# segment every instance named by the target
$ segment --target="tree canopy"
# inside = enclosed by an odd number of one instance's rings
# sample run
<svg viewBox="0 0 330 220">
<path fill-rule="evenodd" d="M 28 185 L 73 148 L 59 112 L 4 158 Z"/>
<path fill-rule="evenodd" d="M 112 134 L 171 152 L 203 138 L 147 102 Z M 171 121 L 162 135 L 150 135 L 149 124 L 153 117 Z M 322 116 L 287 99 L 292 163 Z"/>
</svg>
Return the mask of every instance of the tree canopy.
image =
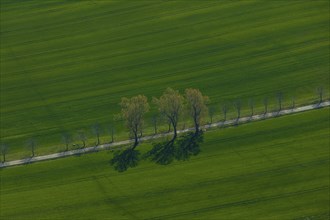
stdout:
<svg viewBox="0 0 330 220">
<path fill-rule="evenodd" d="M 138 95 L 131 98 L 125 98 L 127 97 L 122 98 L 120 105 L 121 107 L 121 113 L 126 122 L 126 127 L 129 129 L 130 133 L 133 137 L 135 142 L 134 143 L 133 150 L 138 144 L 138 134 L 142 133 L 143 126 L 144 120 L 143 118 L 145 113 L 149 111 L 149 105 L 147 99 L 148 98 L 143 95 Z"/>
<path fill-rule="evenodd" d="M 190 115 L 193 119 L 195 127 L 195 133 L 197 134 L 199 131 L 199 127 L 204 116 L 205 117 L 206 116 L 208 109 L 206 105 L 206 101 L 207 103 L 209 99 L 207 96 L 203 96 L 201 92 L 197 89 L 195 89 L 189 88 L 185 90 L 185 95 L 187 103 L 188 109 Z"/>
<path fill-rule="evenodd" d="M 180 115 L 183 109 L 184 103 L 184 99 L 182 95 L 177 91 L 172 89 L 173 88 L 167 88 L 164 92 L 162 96 L 158 99 L 154 97 L 153 102 L 157 105 L 159 112 L 167 118 L 173 126 L 174 132 L 173 141 L 177 136 L 177 125 L 179 118 Z"/>
</svg>

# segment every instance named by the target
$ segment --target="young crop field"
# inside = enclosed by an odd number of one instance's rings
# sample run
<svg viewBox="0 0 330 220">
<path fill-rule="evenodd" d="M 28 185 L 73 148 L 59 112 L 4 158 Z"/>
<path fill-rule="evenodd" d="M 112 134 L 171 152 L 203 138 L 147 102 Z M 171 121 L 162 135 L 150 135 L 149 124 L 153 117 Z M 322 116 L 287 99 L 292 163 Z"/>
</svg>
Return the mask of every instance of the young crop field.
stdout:
<svg viewBox="0 0 330 220">
<path fill-rule="evenodd" d="M 91 154 L 3 169 L 0 170 L 1 180 L 1 219 L 135 219 L 275 219 L 329 219 L 329 167 L 330 163 L 329 138 L 329 108 L 296 114 L 222 129 L 218 129 L 205 133 L 200 153 L 186 161 L 176 161 L 166 166 L 159 165 L 147 160 L 142 160 L 139 165 L 120 174 L 109 165 L 109 161 L 113 154 L 110 150 Z M 143 154 L 150 149 L 150 142 L 137 147 Z"/>
<path fill-rule="evenodd" d="M 65 129 L 74 135 L 81 129 L 87 133 L 89 146 L 95 144 L 91 131 L 92 124 L 99 123 L 106 129 L 112 124 L 115 128 L 115 140 L 128 138 L 122 121 L 114 121 L 114 115 L 120 111 L 119 103 L 121 98 L 142 94 L 148 97 L 159 96 L 168 86 L 181 91 L 190 87 L 197 88 L 210 97 L 210 105 L 216 107 L 217 119 L 221 118 L 221 107 L 225 102 L 229 107 L 229 117 L 234 115 L 233 102 L 240 99 L 242 103 L 242 115 L 248 111 L 248 100 L 253 97 L 257 113 L 263 111 L 263 99 L 268 96 L 270 109 L 276 109 L 276 93 L 281 92 L 284 98 L 284 107 L 289 107 L 293 98 L 297 105 L 309 104 L 318 100 L 316 89 L 322 86 L 324 90 L 324 100 L 329 98 L 329 1 L 252 1 L 43 1 L 33 0 L 27 1 L 1 0 L 0 38 L 1 72 L 0 89 L 1 141 L 9 144 L 8 160 L 17 159 L 31 155 L 26 148 L 26 141 L 34 136 L 37 144 L 37 155 L 64 150 L 60 135 Z M 27 207 L 36 207 L 40 201 L 50 199 L 59 208 L 54 211 L 68 215 L 60 206 L 65 200 L 57 200 L 55 195 L 73 190 L 72 199 L 76 193 L 84 191 L 72 185 L 60 185 L 61 192 L 55 188 L 39 189 L 51 194 L 51 198 L 42 197 L 37 191 L 30 195 L 31 202 L 24 203 L 20 214 L 32 215 Z M 125 206 L 138 216 L 154 216 L 151 211 L 148 215 L 141 209 L 158 210 L 152 200 L 138 211 L 133 204 L 138 204 L 140 199 L 137 194 L 128 204 L 123 204 L 120 196 L 114 200 L 95 201 L 103 204 L 100 208 L 108 208 L 103 202 Z M 95 181 L 81 182 L 83 190 L 101 190 L 108 179 L 95 176 Z M 74 215 L 91 211 L 90 202 L 76 203 Z M 45 166 L 45 170 L 56 164 L 64 167 L 69 165 L 64 162 L 49 162 L 29 167 L 31 171 Z M 84 164 L 89 157 L 99 161 L 105 153 L 83 156 L 80 163 L 73 158 L 64 160 Z M 145 133 L 152 133 L 151 118 L 156 109 L 153 105 L 147 116 Z M 322 175 L 309 170 L 320 165 L 313 163 L 306 171 L 296 167 L 292 168 L 295 176 L 300 172 Z M 209 202 L 218 200 L 212 196 L 224 196 L 219 185 L 210 195 Z M 109 131 L 103 131 L 102 142 L 110 142 Z M 307 193 L 302 195 L 306 199 L 299 203 L 314 203 Z M 123 209 L 106 210 L 119 216 L 124 213 Z M 289 200 L 295 201 L 296 197 L 292 196 L 280 207 L 279 212 L 289 204 Z M 225 212 L 235 214 L 236 206 L 232 206 Z M 248 153 L 247 158 L 261 154 L 257 151 Z M 194 208 L 212 207 L 202 202 Z M 157 168 L 163 170 L 180 169 L 174 165 L 169 168 Z M 230 149 L 227 157 L 238 157 Z M 284 158 L 293 162 L 290 154 L 283 154 Z M 271 174 L 260 174 L 262 178 L 271 178 Z M 45 207 L 39 214 L 52 212 Z M 261 150 L 270 157 L 276 157 L 266 150 Z M 103 189 L 109 192 L 114 189 L 109 185 Z M 269 207 L 278 201 L 267 200 Z M 14 214 L 9 210 L 3 210 L 4 215 Z M 299 212 L 310 212 L 305 206 Z M 209 148 L 222 148 L 214 143 Z M 236 145 L 242 149 L 252 146 L 240 145 Z M 181 210 L 194 209 L 188 205 Z M 200 196 L 206 199 L 205 194 L 200 190 Z M 125 174 L 123 178 L 127 178 L 135 174 Z M 278 195 L 285 195 L 285 189 L 277 189 L 284 191 Z M 23 191 L 24 197 L 30 191 Z M 305 151 L 295 153 L 305 155 Z M 294 156 L 295 160 L 300 160 L 299 156 Z M 95 184 L 100 184 L 100 188 L 95 188 Z M 157 204 L 162 208 L 167 204 Z M 14 168 L 18 171 L 27 168 Z M 267 213 L 267 209 L 258 211 Z M 2 200 L 4 208 L 7 203 Z"/>
</svg>

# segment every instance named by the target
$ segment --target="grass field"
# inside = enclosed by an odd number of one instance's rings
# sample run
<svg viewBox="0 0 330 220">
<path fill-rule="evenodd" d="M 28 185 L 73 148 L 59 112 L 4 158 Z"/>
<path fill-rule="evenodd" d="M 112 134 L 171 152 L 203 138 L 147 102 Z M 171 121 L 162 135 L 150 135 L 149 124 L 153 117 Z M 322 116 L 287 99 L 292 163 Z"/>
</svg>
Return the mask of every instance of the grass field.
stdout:
<svg viewBox="0 0 330 220">
<path fill-rule="evenodd" d="M 161 94 L 166 87 L 170 86 L 181 91 L 188 87 L 196 87 L 211 98 L 212 104 L 217 106 L 220 115 L 220 104 L 227 102 L 230 107 L 230 114 L 234 114 L 231 103 L 237 99 L 241 99 L 246 110 L 249 97 L 254 97 L 258 111 L 261 111 L 263 97 L 269 96 L 271 108 L 275 108 L 275 94 L 279 91 L 283 92 L 286 107 L 294 96 L 298 105 L 310 103 L 317 99 L 316 87 L 323 86 L 325 90 L 325 98 L 329 98 L 329 1 L 268 1 L 264 3 L 255 1 L 43 1 L 23 1 L 1 0 L 1 70 L 1 107 L 1 140 L 10 144 L 8 160 L 17 159 L 30 155 L 24 144 L 29 137 L 37 138 L 37 155 L 58 151 L 62 149 L 60 133 L 65 129 L 74 133 L 83 128 L 89 135 L 89 145 L 96 143 L 91 137 L 90 126 L 98 121 L 105 127 L 112 123 L 114 113 L 118 113 L 120 97 L 144 94 L 150 98 Z M 116 122 L 116 139 L 128 138 L 121 122 Z M 109 136 L 103 137 L 103 141 L 109 141 Z M 151 132 L 150 126 L 145 132 Z"/>
<path fill-rule="evenodd" d="M 1 169 L 1 219 L 9 219 L 115 219 L 263 219 L 328 219 L 330 214 L 329 205 L 329 160 L 329 108 L 326 108 L 278 118 L 207 132 L 201 147 L 201 153 L 187 161 L 172 163 L 166 166 L 157 165 L 148 161 L 141 162 L 138 166 L 123 173 L 116 172 L 109 164 L 112 153 L 107 151 L 16 167 Z M 151 148 L 149 144 L 138 146 L 142 153 Z"/>
</svg>

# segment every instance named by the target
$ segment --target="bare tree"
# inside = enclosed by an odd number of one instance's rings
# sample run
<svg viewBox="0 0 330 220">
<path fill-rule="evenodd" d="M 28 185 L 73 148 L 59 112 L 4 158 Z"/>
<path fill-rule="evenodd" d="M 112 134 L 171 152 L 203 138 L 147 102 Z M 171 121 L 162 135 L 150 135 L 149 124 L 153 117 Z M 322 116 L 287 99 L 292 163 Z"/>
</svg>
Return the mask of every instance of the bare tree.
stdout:
<svg viewBox="0 0 330 220">
<path fill-rule="evenodd" d="M 92 131 L 95 136 L 96 134 L 97 141 L 96 145 L 97 147 L 100 143 L 100 136 L 102 132 L 102 128 L 99 123 L 96 123 L 92 125 Z"/>
<path fill-rule="evenodd" d="M 210 123 L 212 124 L 213 123 L 213 119 L 216 111 L 216 106 L 212 105 L 209 107 L 209 112 L 208 112 L 210 119 Z"/>
<path fill-rule="evenodd" d="M 0 152 L 3 158 L 2 162 L 4 162 L 2 163 L 6 162 L 6 156 L 8 152 L 8 145 L 5 143 L 1 143 Z"/>
<path fill-rule="evenodd" d="M 249 99 L 249 104 L 251 111 L 251 116 L 255 115 L 254 114 L 254 101 L 251 97 L 251 99 Z"/>
<path fill-rule="evenodd" d="M 83 148 L 86 147 L 87 136 L 86 136 L 85 132 L 81 130 L 82 131 L 78 131 L 78 135 L 77 136 L 78 140 L 82 142 L 83 146 L 82 145 Z"/>
<path fill-rule="evenodd" d="M 110 124 L 109 129 L 111 137 L 111 143 L 115 142 L 114 141 L 114 136 L 115 130 L 114 125 Z"/>
<path fill-rule="evenodd" d="M 278 111 L 281 111 L 282 110 L 282 106 L 283 96 L 282 92 L 278 92 L 276 96 L 277 97 L 278 105 L 278 109 L 279 107 Z"/>
<path fill-rule="evenodd" d="M 292 97 L 291 102 L 292 100 L 291 107 L 293 110 L 295 107 L 295 97 Z"/>
<path fill-rule="evenodd" d="M 209 98 L 207 96 L 203 96 L 201 92 L 197 89 L 194 89 L 190 88 L 185 90 L 185 95 L 187 102 L 188 109 L 190 113 L 190 115 L 193 119 L 195 127 L 195 134 L 197 135 L 199 132 L 199 128 L 203 118 L 207 114 L 208 110 L 208 109 L 205 103 L 209 101 Z"/>
<path fill-rule="evenodd" d="M 268 97 L 266 97 L 263 99 L 264 109 L 264 113 L 265 115 L 268 111 Z"/>
<path fill-rule="evenodd" d="M 152 117 L 152 123 L 154 127 L 154 134 L 157 134 L 157 129 L 158 115 L 157 114 L 153 114 Z"/>
<path fill-rule="evenodd" d="M 70 133 L 68 132 L 63 132 L 62 135 L 62 140 L 63 142 L 66 146 L 66 151 L 70 150 L 69 149 L 69 144 L 72 142 L 72 138 Z"/>
<path fill-rule="evenodd" d="M 224 123 L 226 120 L 227 116 L 228 108 L 226 104 L 223 104 L 222 107 L 222 112 L 224 116 Z"/>
<path fill-rule="evenodd" d="M 323 99 L 323 87 L 319 87 L 318 86 L 317 91 L 319 98 L 319 104 L 322 103 Z"/>
<path fill-rule="evenodd" d="M 170 121 L 174 131 L 174 135 L 172 139 L 173 142 L 177 136 L 177 125 L 179 118 L 179 116 L 183 109 L 183 105 L 184 99 L 180 93 L 170 88 L 167 88 L 161 97 L 158 99 L 154 97 L 153 101 L 158 107 L 159 112 L 163 115 Z"/>
<path fill-rule="evenodd" d="M 34 138 L 30 138 L 29 140 L 28 138 L 27 145 L 28 149 L 32 150 L 31 151 L 31 155 L 32 153 L 31 157 L 34 157 L 35 155 L 36 142 Z"/>
<path fill-rule="evenodd" d="M 138 134 L 142 134 L 142 130 L 144 121 L 143 116 L 144 118 L 145 113 L 149 111 L 149 105 L 146 97 L 142 95 L 138 95 L 131 98 L 130 99 L 126 98 L 122 98 L 120 105 L 121 105 L 122 111 L 121 109 L 122 116 L 126 121 L 126 126 L 129 130 L 134 139 L 134 144 L 132 149 L 134 149 L 138 144 Z"/>
<path fill-rule="evenodd" d="M 241 118 L 240 117 L 241 111 L 241 102 L 242 101 L 238 100 L 234 102 L 234 106 L 237 112 L 237 119 Z"/>
</svg>

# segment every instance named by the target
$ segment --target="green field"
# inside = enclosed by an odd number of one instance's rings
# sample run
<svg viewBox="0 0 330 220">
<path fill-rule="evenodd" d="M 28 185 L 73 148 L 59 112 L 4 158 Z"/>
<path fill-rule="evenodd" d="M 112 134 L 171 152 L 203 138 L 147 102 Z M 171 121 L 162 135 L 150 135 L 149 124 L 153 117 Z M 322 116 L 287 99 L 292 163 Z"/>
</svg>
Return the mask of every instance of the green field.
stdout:
<svg viewBox="0 0 330 220">
<path fill-rule="evenodd" d="M 330 214 L 329 205 L 329 174 L 330 156 L 329 145 L 329 108 L 325 108 L 269 120 L 250 123 L 239 126 L 205 132 L 204 142 L 201 146 L 201 153 L 187 161 L 180 162 L 176 161 L 167 166 L 157 165 L 148 161 L 143 161 L 136 167 L 119 174 L 109 164 L 112 153 L 107 151 L 16 167 L 1 169 L 1 219 L 142 219 L 226 219 L 231 220 L 244 219 L 328 219 Z M 150 144 L 143 144 L 139 148 L 143 153 L 150 149 Z"/>
<path fill-rule="evenodd" d="M 63 150 L 60 133 L 65 129 L 75 133 L 83 128 L 89 135 L 88 146 L 92 145 L 96 142 L 92 138 L 90 126 L 97 122 L 106 127 L 112 122 L 114 113 L 118 113 L 120 97 L 144 94 L 148 97 L 159 96 L 168 85 L 182 91 L 188 87 L 196 87 L 211 98 L 212 104 L 217 106 L 217 114 L 220 114 L 220 105 L 226 102 L 230 107 L 230 115 L 235 114 L 231 103 L 239 98 L 243 101 L 243 109 L 247 109 L 248 98 L 254 97 L 257 107 L 257 112 L 262 112 L 262 101 L 265 96 L 269 96 L 271 109 L 275 108 L 275 94 L 280 91 L 284 94 L 285 106 L 289 106 L 293 96 L 296 100 L 296 104 L 301 105 L 317 101 L 316 87 L 323 86 L 325 91 L 324 98 L 329 99 L 329 1 L 269 1 L 262 3 L 258 1 L 46 1 L 27 1 L 1 0 L 1 79 L 0 83 L 1 93 L 1 141 L 10 143 L 9 160 L 30 156 L 24 142 L 31 137 L 37 138 L 37 155 Z M 115 122 L 116 130 L 116 139 L 127 139 L 127 134 L 123 128 L 123 122 Z M 145 133 L 151 132 L 149 112 Z M 103 142 L 110 140 L 110 136 L 103 136 Z"/>
</svg>

